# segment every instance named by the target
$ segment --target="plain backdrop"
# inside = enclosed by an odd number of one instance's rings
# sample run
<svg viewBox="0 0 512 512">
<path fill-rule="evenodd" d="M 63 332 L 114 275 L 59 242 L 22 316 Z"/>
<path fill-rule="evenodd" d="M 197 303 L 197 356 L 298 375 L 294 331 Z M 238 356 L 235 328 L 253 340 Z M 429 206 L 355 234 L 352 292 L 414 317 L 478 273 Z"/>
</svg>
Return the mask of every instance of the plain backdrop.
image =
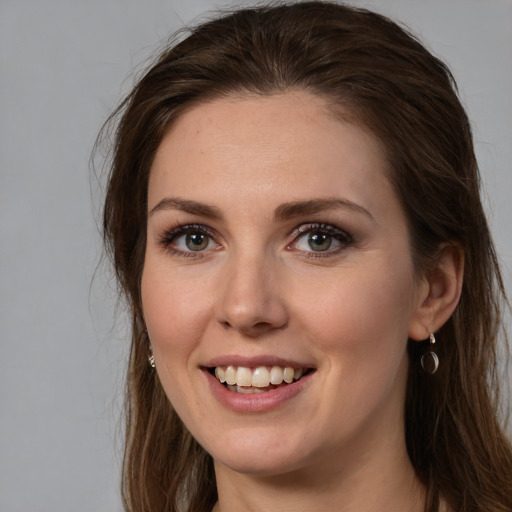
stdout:
<svg viewBox="0 0 512 512">
<path fill-rule="evenodd" d="M 125 318 L 120 311 L 114 324 L 116 290 L 105 264 L 97 267 L 102 252 L 97 222 L 102 193 L 89 164 L 93 144 L 101 124 L 133 82 L 134 73 L 172 32 L 205 12 L 228 3 L 195 0 L 0 0 L 0 493 L 0 512 L 79 512 L 120 511 L 119 468 L 122 439 L 121 421 L 122 385 L 128 335 Z M 373 8 L 405 22 L 438 55 L 451 65 L 474 126 L 476 148 L 486 187 L 486 205 L 502 263 L 508 290 L 512 294 L 512 202 L 512 0 L 371 0 L 352 3 Z"/>
</svg>

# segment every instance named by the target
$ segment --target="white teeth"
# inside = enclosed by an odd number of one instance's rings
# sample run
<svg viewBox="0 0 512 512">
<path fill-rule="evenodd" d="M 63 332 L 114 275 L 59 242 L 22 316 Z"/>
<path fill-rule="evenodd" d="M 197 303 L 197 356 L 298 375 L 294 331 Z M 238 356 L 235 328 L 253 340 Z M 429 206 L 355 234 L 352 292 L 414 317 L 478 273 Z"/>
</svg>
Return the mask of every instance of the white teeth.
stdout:
<svg viewBox="0 0 512 512">
<path fill-rule="evenodd" d="M 222 383 L 223 383 L 226 381 L 225 374 L 225 370 L 221 367 L 216 367 L 215 370 L 215 375 L 218 380 Z"/>
<path fill-rule="evenodd" d="M 269 388 L 270 385 L 279 386 L 284 382 L 288 384 L 300 379 L 304 374 L 305 368 L 298 368 L 274 366 L 270 367 L 260 366 L 252 369 L 248 367 L 230 365 L 226 367 L 215 367 L 215 376 L 219 382 L 226 383 L 231 391 L 252 393 L 265 391 L 261 388 Z"/>
<path fill-rule="evenodd" d="M 273 366 L 270 371 L 270 383 L 274 385 L 278 385 L 282 384 L 283 380 L 283 370 L 282 368 L 277 366 Z"/>
<path fill-rule="evenodd" d="M 225 379 L 227 384 L 231 385 L 235 385 L 236 383 L 236 374 L 237 372 L 234 366 L 228 366 L 225 371 Z"/>
<path fill-rule="evenodd" d="M 243 393 L 247 394 L 254 393 L 260 393 L 264 392 L 263 390 L 258 388 L 248 387 L 237 386 L 236 389 L 238 393 Z"/>
<path fill-rule="evenodd" d="M 249 387 L 252 385 L 252 373 L 250 369 L 251 368 L 243 367 L 238 367 L 236 374 L 236 382 L 238 386 L 242 386 Z"/>
<path fill-rule="evenodd" d="M 245 387 L 234 385 L 236 386 L 229 386 L 228 384 L 227 388 L 231 391 L 244 394 L 262 393 L 266 392 L 262 389 L 261 389 L 254 387 Z"/>
<path fill-rule="evenodd" d="M 290 367 L 286 367 L 284 370 L 283 374 L 283 378 L 286 383 L 291 383 L 293 382 L 294 374 L 294 369 Z"/>
<path fill-rule="evenodd" d="M 270 373 L 266 367 L 258 367 L 253 371 L 252 376 L 252 380 L 251 385 L 254 387 L 260 388 L 264 387 L 268 387 L 270 383 Z"/>
</svg>

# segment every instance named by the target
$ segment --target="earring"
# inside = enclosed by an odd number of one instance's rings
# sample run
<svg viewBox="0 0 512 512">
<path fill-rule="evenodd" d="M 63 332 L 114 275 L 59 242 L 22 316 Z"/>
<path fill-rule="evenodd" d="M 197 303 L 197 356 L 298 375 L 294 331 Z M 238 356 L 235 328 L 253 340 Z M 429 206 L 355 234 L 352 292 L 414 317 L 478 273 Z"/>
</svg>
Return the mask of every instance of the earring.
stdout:
<svg viewBox="0 0 512 512">
<path fill-rule="evenodd" d="M 149 365 L 153 368 L 157 367 L 156 366 L 154 357 L 152 351 L 151 344 L 149 347 L 149 352 L 148 359 Z M 144 329 L 145 333 L 149 340 L 148 330 L 146 329 L 148 328 Z"/>
<path fill-rule="evenodd" d="M 439 360 L 437 354 L 432 350 L 427 351 L 421 358 L 421 366 L 425 372 L 431 374 L 435 374 L 438 368 L 439 364 Z M 435 344 L 436 340 L 434 335 L 432 332 L 429 337 L 429 341 L 430 345 Z"/>
</svg>

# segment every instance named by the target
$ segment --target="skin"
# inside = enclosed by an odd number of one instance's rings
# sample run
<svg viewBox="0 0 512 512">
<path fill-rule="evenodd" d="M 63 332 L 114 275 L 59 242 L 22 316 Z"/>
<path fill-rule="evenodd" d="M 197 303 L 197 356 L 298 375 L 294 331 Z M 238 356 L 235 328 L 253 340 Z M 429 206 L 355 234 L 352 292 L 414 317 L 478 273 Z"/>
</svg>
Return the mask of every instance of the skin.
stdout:
<svg viewBox="0 0 512 512">
<path fill-rule="evenodd" d="M 449 317 L 460 294 L 461 256 L 450 250 L 428 277 L 420 275 L 413 269 L 406 218 L 386 174 L 386 161 L 377 140 L 363 128 L 331 115 L 323 99 L 298 91 L 266 97 L 247 96 L 218 99 L 196 106 L 181 116 L 165 136 L 157 152 L 151 171 L 148 195 L 148 236 L 142 283 L 143 310 L 160 379 L 167 396 L 191 433 L 214 458 L 219 496 L 215 511 L 255 510 L 336 511 L 373 511 L 423 510 L 423 492 L 406 453 L 403 424 L 404 402 L 408 364 L 406 349 L 409 338 L 423 340 Z M 213 358 L 226 355 L 273 356 L 304 363 L 316 370 L 298 395 L 274 409 L 258 413 L 231 411 L 212 396 L 202 368 Z M 284 204 L 335 198 L 347 204 L 275 218 Z M 326 252 L 308 244 L 309 234 L 326 235 L 317 225 L 323 223 L 347 233 L 337 239 L 333 236 Z M 193 252 L 186 243 L 186 233 L 202 237 L 205 247 Z M 187 210 L 175 198 L 213 207 L 214 211 Z M 171 230 L 190 224 L 204 226 L 185 233 Z"/>
</svg>

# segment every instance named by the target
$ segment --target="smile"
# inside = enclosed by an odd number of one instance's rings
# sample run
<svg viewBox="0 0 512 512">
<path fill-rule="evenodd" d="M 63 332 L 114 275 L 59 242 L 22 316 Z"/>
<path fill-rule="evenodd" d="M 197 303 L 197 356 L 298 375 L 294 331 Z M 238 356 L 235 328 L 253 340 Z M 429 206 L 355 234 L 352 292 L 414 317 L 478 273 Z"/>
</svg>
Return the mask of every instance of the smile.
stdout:
<svg viewBox="0 0 512 512">
<path fill-rule="evenodd" d="M 306 391 L 316 379 L 317 370 L 316 366 L 282 359 L 273 356 L 247 357 L 242 357 L 236 356 L 223 356 L 209 362 L 207 366 L 201 368 L 213 395 L 223 407 L 237 413 L 262 413 L 284 407 L 298 395 L 308 396 Z"/>
<path fill-rule="evenodd" d="M 253 368 L 241 366 L 216 366 L 213 372 L 217 380 L 226 387 L 229 391 L 246 394 L 255 393 L 263 393 L 279 387 L 286 386 L 301 379 L 309 369 L 305 368 L 295 368 L 288 366 L 283 367 L 279 366 L 258 366 Z"/>
</svg>

